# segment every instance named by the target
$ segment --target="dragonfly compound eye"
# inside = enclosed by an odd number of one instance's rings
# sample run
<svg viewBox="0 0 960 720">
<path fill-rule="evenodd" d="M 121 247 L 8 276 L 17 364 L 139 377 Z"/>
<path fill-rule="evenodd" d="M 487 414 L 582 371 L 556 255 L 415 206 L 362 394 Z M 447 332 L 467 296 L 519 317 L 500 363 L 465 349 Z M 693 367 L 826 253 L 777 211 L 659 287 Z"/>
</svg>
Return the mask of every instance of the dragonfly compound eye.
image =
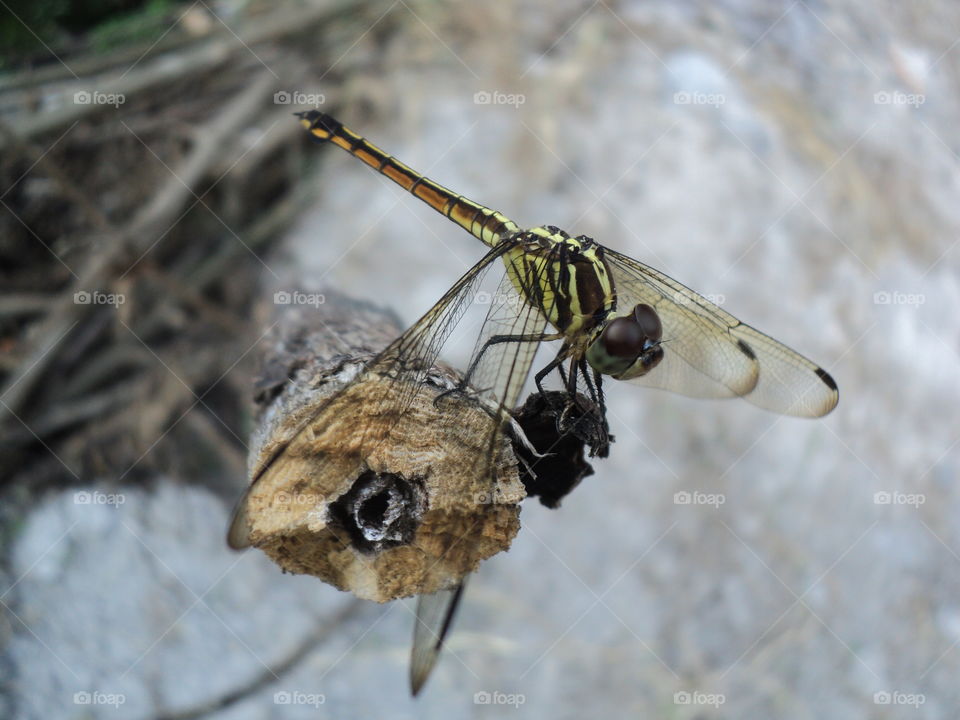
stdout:
<svg viewBox="0 0 960 720">
<path fill-rule="evenodd" d="M 662 324 L 659 317 L 654 308 L 646 304 L 638 304 L 634 309 L 634 317 L 636 322 L 639 326 L 647 339 L 653 342 L 659 341 L 662 336 Z"/>
<path fill-rule="evenodd" d="M 616 377 L 630 369 L 649 344 L 643 329 L 633 316 L 624 316 L 612 319 L 605 325 L 600 333 L 588 346 L 586 354 L 588 363 L 599 373 Z"/>
<path fill-rule="evenodd" d="M 631 315 L 614 318 L 607 323 L 598 337 L 592 342 L 587 351 L 587 360 L 594 369 L 601 373 L 624 379 L 645 375 L 663 359 L 663 350 L 660 343 L 662 335 L 662 325 L 658 315 L 650 305 L 638 304 Z"/>
<path fill-rule="evenodd" d="M 642 353 L 647 342 L 648 337 L 642 324 L 633 317 L 623 316 L 611 320 L 604 329 L 599 339 L 608 355 L 618 358 L 629 359 L 631 362 Z"/>
</svg>

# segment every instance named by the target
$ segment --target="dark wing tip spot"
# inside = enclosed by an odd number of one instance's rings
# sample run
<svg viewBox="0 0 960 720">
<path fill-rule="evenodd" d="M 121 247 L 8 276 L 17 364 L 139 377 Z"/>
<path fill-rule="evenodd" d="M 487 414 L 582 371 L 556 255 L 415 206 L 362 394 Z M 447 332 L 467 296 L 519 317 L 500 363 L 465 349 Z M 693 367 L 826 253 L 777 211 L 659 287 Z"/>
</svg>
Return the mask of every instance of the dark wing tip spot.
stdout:
<svg viewBox="0 0 960 720">
<path fill-rule="evenodd" d="M 832 391 L 836 392 L 838 391 L 838 387 L 831 375 L 821 368 L 817 367 L 815 372 L 818 376 Z"/>
<path fill-rule="evenodd" d="M 756 360 L 757 359 L 755 354 L 751 347 L 745 342 L 741 339 L 737 339 L 737 344 L 740 350 L 752 360 Z"/>
</svg>

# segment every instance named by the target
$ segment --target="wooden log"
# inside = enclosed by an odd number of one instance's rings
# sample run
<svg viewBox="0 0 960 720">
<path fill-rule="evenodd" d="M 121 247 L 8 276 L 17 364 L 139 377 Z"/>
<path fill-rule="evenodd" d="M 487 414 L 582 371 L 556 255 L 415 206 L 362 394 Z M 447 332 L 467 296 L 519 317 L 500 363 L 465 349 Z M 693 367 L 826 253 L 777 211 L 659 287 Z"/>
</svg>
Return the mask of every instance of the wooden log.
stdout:
<svg viewBox="0 0 960 720">
<path fill-rule="evenodd" d="M 253 481 L 238 509 L 228 542 L 235 547 L 251 545 L 262 550 L 287 572 L 311 574 L 360 597 L 381 602 L 451 588 L 487 558 L 508 548 L 519 527 L 519 502 L 526 496 L 507 435 L 497 438 L 492 473 L 485 472 L 491 428 L 490 416 L 470 395 L 454 394 L 434 402 L 441 394 L 455 387 L 461 376 L 447 366 L 434 365 L 411 388 L 411 380 L 392 380 L 365 369 L 401 330 L 393 315 L 370 305 L 327 292 L 312 304 L 276 304 L 276 322 L 266 338 L 256 396 L 256 419 L 250 447 L 249 473 Z"/>
</svg>

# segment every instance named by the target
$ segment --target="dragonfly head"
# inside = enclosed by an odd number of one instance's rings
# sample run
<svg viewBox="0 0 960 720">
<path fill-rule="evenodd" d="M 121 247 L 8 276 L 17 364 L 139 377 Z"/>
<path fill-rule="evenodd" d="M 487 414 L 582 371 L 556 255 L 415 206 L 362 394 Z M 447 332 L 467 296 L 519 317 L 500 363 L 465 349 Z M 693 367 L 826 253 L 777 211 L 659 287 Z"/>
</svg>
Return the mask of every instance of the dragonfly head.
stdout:
<svg viewBox="0 0 960 720">
<path fill-rule="evenodd" d="M 644 375 L 657 365 L 663 359 L 663 350 L 661 345 L 662 325 L 659 317 L 654 308 L 646 304 L 637 304 L 630 315 L 616 317 L 605 324 L 600 332 L 587 348 L 586 357 L 592 368 L 602 374 L 610 375 L 617 379 L 628 379 Z"/>
</svg>

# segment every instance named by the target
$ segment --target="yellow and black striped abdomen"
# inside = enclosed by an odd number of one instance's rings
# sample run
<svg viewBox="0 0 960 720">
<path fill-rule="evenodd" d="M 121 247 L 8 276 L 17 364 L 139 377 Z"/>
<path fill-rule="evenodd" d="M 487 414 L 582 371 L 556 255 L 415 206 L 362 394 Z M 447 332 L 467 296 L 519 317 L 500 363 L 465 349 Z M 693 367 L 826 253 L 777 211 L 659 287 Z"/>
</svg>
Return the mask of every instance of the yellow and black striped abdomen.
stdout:
<svg viewBox="0 0 960 720">
<path fill-rule="evenodd" d="M 462 227 L 490 247 L 519 230 L 518 226 L 500 213 L 454 193 L 441 185 L 418 173 L 346 127 L 334 118 L 318 111 L 314 110 L 298 114 L 304 127 L 319 141 L 332 143 L 340 147 Z"/>
</svg>

